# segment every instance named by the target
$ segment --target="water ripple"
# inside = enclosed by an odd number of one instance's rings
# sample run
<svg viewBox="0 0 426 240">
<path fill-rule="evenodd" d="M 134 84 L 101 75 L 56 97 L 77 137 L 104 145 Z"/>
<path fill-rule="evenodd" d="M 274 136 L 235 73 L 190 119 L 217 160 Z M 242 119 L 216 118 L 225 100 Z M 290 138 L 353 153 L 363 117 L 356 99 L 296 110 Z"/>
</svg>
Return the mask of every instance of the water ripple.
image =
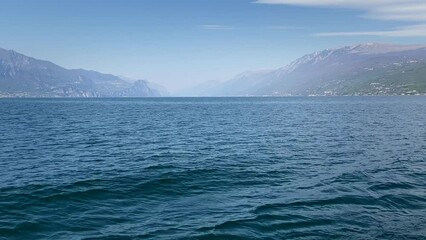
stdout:
<svg viewBox="0 0 426 240">
<path fill-rule="evenodd" d="M 426 235 L 426 173 L 426 99 L 422 97 L 379 97 L 375 98 L 350 97 L 346 98 L 257 98 L 101 99 L 0 99 L 0 239 L 275 239 L 424 239 Z"/>
</svg>

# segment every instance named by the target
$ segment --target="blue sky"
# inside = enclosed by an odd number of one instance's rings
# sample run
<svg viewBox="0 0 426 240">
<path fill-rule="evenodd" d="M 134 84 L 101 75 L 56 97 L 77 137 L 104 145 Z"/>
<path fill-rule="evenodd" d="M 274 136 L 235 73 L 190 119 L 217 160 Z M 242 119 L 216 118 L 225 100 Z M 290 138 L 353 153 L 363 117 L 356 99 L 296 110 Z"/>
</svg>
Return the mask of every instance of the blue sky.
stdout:
<svg viewBox="0 0 426 240">
<path fill-rule="evenodd" d="M 281 67 L 304 54 L 323 49 L 366 42 L 415 43 L 426 43 L 426 0 L 273 0 L 71 0 L 67 1 L 49 0 L 0 0 L 0 47 L 14 50 L 36 58 L 49 60 L 67 68 L 82 68 L 147 80 L 161 84 L 173 91 L 178 90 L 211 80 L 226 80 L 243 71 L 266 69 Z"/>
</svg>

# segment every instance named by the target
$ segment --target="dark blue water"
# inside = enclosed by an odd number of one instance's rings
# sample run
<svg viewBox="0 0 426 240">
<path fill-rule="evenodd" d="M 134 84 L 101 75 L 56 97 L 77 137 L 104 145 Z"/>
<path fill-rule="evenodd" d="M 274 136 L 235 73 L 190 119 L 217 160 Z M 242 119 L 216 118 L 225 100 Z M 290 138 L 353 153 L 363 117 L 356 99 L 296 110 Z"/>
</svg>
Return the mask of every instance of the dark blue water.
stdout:
<svg viewBox="0 0 426 240">
<path fill-rule="evenodd" d="M 315 98 L 217 98 L 111 99 L 42 99 L 0 100 L 0 239 L 426 239 L 426 97 L 319 97 Z"/>
</svg>

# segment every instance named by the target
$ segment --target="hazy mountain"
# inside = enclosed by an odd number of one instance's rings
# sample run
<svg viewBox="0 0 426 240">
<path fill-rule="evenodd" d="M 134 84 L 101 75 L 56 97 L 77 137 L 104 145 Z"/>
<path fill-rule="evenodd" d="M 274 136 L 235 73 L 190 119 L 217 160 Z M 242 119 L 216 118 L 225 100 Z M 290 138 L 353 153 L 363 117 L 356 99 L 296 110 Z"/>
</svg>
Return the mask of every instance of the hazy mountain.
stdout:
<svg viewBox="0 0 426 240">
<path fill-rule="evenodd" d="M 219 91 L 222 84 L 222 83 L 223 82 L 211 80 L 213 81 L 207 81 L 190 88 L 186 89 L 183 90 L 176 93 L 177 96 L 191 96 L 195 97 L 202 96 L 215 96 L 220 95 L 221 92 Z"/>
<path fill-rule="evenodd" d="M 148 87 L 155 90 L 160 96 L 164 97 L 169 96 L 171 95 L 167 89 L 161 85 L 154 83 L 150 82 L 146 82 Z M 136 84 L 136 86 L 138 85 L 137 82 L 142 81 L 137 79 L 127 77 L 125 76 L 118 76 L 122 79 L 130 83 L 132 83 Z"/>
<path fill-rule="evenodd" d="M 47 61 L 35 59 L 21 54 L 11 50 L 0 49 L 0 96 L 9 97 L 147 97 L 160 96 L 160 92 L 151 86 L 148 82 L 141 80 L 131 83 L 117 76 L 91 71 L 80 69 L 69 70 Z"/>
<path fill-rule="evenodd" d="M 421 94 L 426 93 L 426 45 L 395 45 L 374 43 L 324 50 L 306 55 L 284 67 L 275 70 L 243 73 L 228 81 L 211 88 L 209 93 L 203 95 L 233 96 L 286 95 L 370 95 Z"/>
</svg>

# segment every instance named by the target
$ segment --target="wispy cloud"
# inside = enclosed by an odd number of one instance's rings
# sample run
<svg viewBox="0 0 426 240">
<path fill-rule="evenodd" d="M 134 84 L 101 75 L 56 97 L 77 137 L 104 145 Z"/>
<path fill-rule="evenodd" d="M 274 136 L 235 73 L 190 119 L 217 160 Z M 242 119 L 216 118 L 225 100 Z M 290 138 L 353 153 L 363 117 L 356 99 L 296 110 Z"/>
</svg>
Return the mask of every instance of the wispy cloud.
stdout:
<svg viewBox="0 0 426 240">
<path fill-rule="evenodd" d="M 315 35 L 320 36 L 355 36 L 360 35 L 401 37 L 416 36 L 426 36 L 425 30 L 426 22 L 426 0 L 256 0 L 255 3 L 262 4 L 279 4 L 300 6 L 313 7 L 346 8 L 357 9 L 365 12 L 364 17 L 379 20 L 387 20 L 412 22 L 412 25 L 406 26 L 391 30 L 383 31 L 350 32 L 340 32 L 320 33 Z"/>
<path fill-rule="evenodd" d="M 402 3 L 397 3 L 385 5 L 378 6 L 370 10 L 366 16 L 372 18 L 383 20 L 394 20 L 413 21 L 417 21 L 426 22 L 426 1 L 420 2 L 413 2 L 407 1 Z"/>
<path fill-rule="evenodd" d="M 231 30 L 236 29 L 232 26 L 222 25 L 201 25 L 201 28 L 207 30 Z"/>
<path fill-rule="evenodd" d="M 278 25 L 274 25 L 276 26 L 268 26 L 267 29 L 271 29 L 284 30 L 302 30 L 307 28 L 294 26 Z"/>
<path fill-rule="evenodd" d="M 344 32 L 328 32 L 313 34 L 316 36 L 328 37 L 333 36 L 370 36 L 393 37 L 426 37 L 426 24 L 422 24 L 418 25 L 414 25 L 401 27 L 391 30 L 383 31 L 366 31 Z"/>
<path fill-rule="evenodd" d="M 325 7 L 353 8 L 363 10 L 367 12 L 366 17 L 385 20 L 394 20 L 417 21 L 426 21 L 426 1 L 422 0 L 258 0 L 254 3 L 265 4 L 280 4 L 302 6 Z"/>
</svg>

